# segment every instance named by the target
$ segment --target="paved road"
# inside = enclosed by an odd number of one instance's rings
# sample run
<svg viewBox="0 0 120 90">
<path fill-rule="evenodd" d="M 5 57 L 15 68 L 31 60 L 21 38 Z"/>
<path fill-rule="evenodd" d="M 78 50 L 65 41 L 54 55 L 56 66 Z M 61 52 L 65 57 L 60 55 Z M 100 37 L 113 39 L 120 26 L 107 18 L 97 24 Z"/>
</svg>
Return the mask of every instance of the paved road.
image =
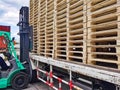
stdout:
<svg viewBox="0 0 120 90">
<path fill-rule="evenodd" d="M 28 88 L 24 89 L 24 90 L 54 90 L 47 86 L 47 85 L 41 82 L 35 84 L 29 84 Z M 4 89 L 4 90 L 14 90 L 12 89 L 10 87 L 6 89 Z M 3 89 L 2 90 L 3 90 Z"/>
<path fill-rule="evenodd" d="M 38 82 L 38 83 L 30 84 L 28 85 L 28 88 L 25 89 L 23 90 L 54 90 L 52 88 L 49 87 L 45 84 L 41 82 Z M 62 84 L 62 88 L 63 90 L 69 90 L 69 87 L 63 84 Z M 84 87 L 84 90 L 92 90 L 92 89 L 83 85 L 82 84 L 79 86 Z M 4 90 L 14 90 L 14 89 L 12 89 L 9 87 L 9 88 L 5 89 Z M 57 86 L 57 82 L 54 83 L 56 87 Z M 73 89 L 73 90 L 76 90 L 76 89 Z M 1 90 L 1 89 L 0 90 Z M 3 90 L 3 89 L 2 89 Z"/>
<path fill-rule="evenodd" d="M 52 89 L 45 84 L 41 82 L 37 84 L 30 84 L 27 89 L 24 90 L 54 90 Z"/>
</svg>

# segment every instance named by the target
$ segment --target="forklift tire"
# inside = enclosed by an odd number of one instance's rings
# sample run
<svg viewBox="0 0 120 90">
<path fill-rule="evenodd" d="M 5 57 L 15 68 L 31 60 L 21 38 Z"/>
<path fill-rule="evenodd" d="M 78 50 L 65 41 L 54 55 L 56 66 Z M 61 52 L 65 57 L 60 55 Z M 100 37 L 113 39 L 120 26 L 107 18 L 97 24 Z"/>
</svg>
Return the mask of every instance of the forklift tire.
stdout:
<svg viewBox="0 0 120 90">
<path fill-rule="evenodd" d="M 29 78 L 27 74 L 23 72 L 20 72 L 15 75 L 13 77 L 11 81 L 12 88 L 15 90 L 21 90 L 27 88 L 27 87 L 29 83 Z"/>
</svg>

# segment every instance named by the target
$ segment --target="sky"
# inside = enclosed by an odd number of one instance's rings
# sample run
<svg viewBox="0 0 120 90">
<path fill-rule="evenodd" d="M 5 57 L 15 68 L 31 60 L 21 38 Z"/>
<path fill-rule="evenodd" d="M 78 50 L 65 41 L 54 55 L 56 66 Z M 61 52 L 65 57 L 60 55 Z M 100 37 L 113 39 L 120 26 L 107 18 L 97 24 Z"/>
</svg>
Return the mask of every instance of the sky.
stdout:
<svg viewBox="0 0 120 90">
<path fill-rule="evenodd" d="M 18 28 L 17 24 L 19 21 L 19 11 L 22 6 L 29 6 L 29 0 L 0 0 L 0 25 L 6 25 L 11 26 L 11 36 L 16 38 L 16 41 L 19 41 L 19 36 L 17 34 L 19 31 L 19 26 Z"/>
</svg>

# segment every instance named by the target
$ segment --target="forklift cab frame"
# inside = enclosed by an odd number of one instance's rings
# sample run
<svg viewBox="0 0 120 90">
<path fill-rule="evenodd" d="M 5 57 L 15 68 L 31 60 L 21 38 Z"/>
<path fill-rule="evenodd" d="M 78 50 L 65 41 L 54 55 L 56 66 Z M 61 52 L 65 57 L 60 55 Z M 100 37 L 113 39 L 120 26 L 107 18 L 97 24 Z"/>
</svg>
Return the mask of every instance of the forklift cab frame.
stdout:
<svg viewBox="0 0 120 90">
<path fill-rule="evenodd" d="M 0 27 L 0 37 L 4 37 L 4 39 L 6 43 L 2 43 L 5 44 L 6 44 L 7 49 L 10 54 L 14 57 L 13 59 L 9 61 L 10 63 L 11 65 L 12 63 L 12 67 L 11 69 L 6 71 L 1 71 L 0 69 L 0 89 L 7 88 L 8 86 L 12 86 L 13 88 L 13 89 L 17 90 L 15 89 L 19 90 L 18 89 L 20 90 L 24 88 L 28 85 L 29 80 L 28 75 L 24 72 L 25 68 L 18 58 L 16 53 L 16 49 L 15 51 L 14 46 L 10 36 L 10 30 L 7 30 L 8 26 L 1 26 L 4 27 L 4 31 L 3 29 L 2 31 Z M 5 51 L 5 48 L 1 48 L 1 52 Z M 3 42 L 2 40 L 1 42 Z"/>
</svg>

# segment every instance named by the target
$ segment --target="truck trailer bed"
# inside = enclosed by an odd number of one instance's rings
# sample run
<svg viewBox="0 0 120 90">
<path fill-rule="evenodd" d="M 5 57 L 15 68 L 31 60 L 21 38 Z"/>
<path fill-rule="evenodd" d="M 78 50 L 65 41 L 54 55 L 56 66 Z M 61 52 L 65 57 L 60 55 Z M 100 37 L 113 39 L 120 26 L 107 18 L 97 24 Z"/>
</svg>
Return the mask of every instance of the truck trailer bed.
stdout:
<svg viewBox="0 0 120 90">
<path fill-rule="evenodd" d="M 76 72 L 80 74 L 94 78 L 105 81 L 111 83 L 118 85 L 120 85 L 120 71 L 115 69 L 110 68 L 98 67 L 99 66 L 95 67 L 97 66 L 87 65 L 82 63 L 80 64 L 81 63 L 76 63 L 71 61 L 71 62 L 69 61 L 55 60 L 51 58 L 48 58 L 32 54 L 31 57 L 33 60 L 44 63 L 55 66 L 61 68 L 65 69 L 70 70 L 73 72 Z M 39 64 L 38 65 L 39 67 Z M 37 65 L 36 66 L 37 68 Z"/>
</svg>

